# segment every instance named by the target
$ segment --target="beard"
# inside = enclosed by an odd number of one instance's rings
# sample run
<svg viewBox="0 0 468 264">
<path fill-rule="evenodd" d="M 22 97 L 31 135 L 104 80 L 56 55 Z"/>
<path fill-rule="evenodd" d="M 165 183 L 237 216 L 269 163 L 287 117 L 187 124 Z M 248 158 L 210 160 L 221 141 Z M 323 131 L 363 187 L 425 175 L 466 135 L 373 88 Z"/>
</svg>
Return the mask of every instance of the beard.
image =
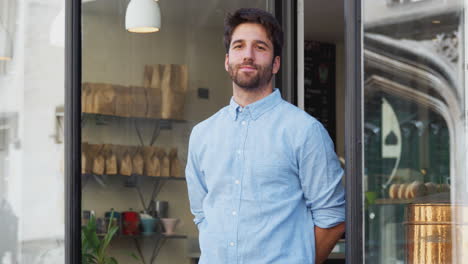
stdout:
<svg viewBox="0 0 468 264">
<path fill-rule="evenodd" d="M 237 65 L 229 63 L 228 67 L 228 71 L 231 78 L 234 83 L 241 88 L 251 91 L 257 90 L 267 84 L 271 81 L 273 75 L 272 71 L 273 63 L 266 65 L 261 65 L 245 62 Z M 247 66 L 253 67 L 257 70 L 254 72 L 240 72 L 240 67 Z"/>
</svg>

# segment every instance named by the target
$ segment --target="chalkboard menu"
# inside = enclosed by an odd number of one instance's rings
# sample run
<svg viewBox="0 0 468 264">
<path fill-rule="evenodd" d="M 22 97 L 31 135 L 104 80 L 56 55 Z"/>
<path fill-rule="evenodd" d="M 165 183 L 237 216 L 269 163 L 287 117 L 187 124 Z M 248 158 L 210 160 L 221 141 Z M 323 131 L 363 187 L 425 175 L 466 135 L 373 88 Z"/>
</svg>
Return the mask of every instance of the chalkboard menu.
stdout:
<svg viewBox="0 0 468 264">
<path fill-rule="evenodd" d="M 320 121 L 327 130 L 334 142 L 335 141 L 336 129 L 335 104 L 335 78 L 336 74 L 335 59 L 336 55 L 335 50 L 335 45 L 311 41 L 305 41 L 304 62 L 304 103 L 305 111 Z"/>
</svg>

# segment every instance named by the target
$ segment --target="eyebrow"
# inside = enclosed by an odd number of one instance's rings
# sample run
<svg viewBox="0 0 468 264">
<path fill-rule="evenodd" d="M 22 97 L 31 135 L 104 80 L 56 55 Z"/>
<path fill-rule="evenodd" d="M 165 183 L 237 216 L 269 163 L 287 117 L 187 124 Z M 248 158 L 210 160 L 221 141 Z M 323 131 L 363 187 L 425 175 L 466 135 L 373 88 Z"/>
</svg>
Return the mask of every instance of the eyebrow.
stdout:
<svg viewBox="0 0 468 264">
<path fill-rule="evenodd" d="M 260 40 L 255 40 L 254 42 L 258 44 L 259 43 L 264 45 L 269 48 L 271 47 L 264 41 Z M 244 41 L 243 39 L 239 39 L 234 41 L 231 43 L 231 46 L 237 43 L 243 43 Z"/>
</svg>

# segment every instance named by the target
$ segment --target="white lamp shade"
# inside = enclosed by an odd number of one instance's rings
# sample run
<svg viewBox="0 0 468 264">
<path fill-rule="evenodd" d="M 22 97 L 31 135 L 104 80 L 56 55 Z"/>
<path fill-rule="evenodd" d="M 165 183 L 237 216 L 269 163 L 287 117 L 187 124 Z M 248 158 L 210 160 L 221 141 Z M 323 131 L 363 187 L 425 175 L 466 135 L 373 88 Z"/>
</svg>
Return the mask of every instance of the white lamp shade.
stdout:
<svg viewBox="0 0 468 264">
<path fill-rule="evenodd" d="M 12 44 L 10 36 L 9 36 L 7 31 L 2 27 L 0 27 L 0 61 L 7 61 L 12 59 L 12 53 L 13 49 L 12 48 Z"/>
<path fill-rule="evenodd" d="M 160 8 L 158 2 L 154 0 L 131 0 L 127 7 L 125 20 L 125 24 L 126 28 L 129 32 L 140 33 L 150 33 L 159 31 L 161 27 L 161 17 Z"/>
</svg>

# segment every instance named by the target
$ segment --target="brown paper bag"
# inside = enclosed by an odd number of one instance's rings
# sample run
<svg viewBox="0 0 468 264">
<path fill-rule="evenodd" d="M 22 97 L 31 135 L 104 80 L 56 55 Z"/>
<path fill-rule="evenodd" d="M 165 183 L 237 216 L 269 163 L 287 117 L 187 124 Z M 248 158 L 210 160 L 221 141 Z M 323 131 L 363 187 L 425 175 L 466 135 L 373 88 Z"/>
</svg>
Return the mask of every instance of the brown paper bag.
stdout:
<svg viewBox="0 0 468 264">
<path fill-rule="evenodd" d="M 141 149 L 137 147 L 135 151 L 132 159 L 133 173 L 133 174 L 142 175 L 144 174 L 144 161 Z"/>
<path fill-rule="evenodd" d="M 161 148 L 158 152 L 158 156 L 160 161 L 161 172 L 161 176 L 166 177 L 170 176 L 170 161 L 168 156 L 165 150 Z"/>
<path fill-rule="evenodd" d="M 94 162 L 95 157 L 97 156 L 101 147 L 101 145 L 93 144 L 87 144 L 85 156 L 86 156 L 85 171 L 85 173 L 91 173 L 93 172 Z"/>
<path fill-rule="evenodd" d="M 150 176 L 156 177 L 160 176 L 160 162 L 157 153 L 158 150 L 157 147 L 147 146 L 143 148 L 143 156 L 145 165 L 145 169 L 144 171 L 145 175 Z"/>
<path fill-rule="evenodd" d="M 88 159 L 87 155 L 88 149 L 89 144 L 85 142 L 83 142 L 81 146 L 81 172 L 82 174 L 86 174 L 88 172 L 86 171 Z"/>
<path fill-rule="evenodd" d="M 106 174 L 109 175 L 116 175 L 118 172 L 117 157 L 115 153 L 115 148 L 114 146 L 110 144 L 106 144 L 104 147 L 103 151 L 105 159 Z"/>
<path fill-rule="evenodd" d="M 131 89 L 127 87 L 123 86 L 118 86 L 114 85 L 114 87 L 116 95 L 116 115 L 119 116 L 126 117 L 130 117 L 132 114 L 132 104 L 133 100 L 132 98 Z"/>
<path fill-rule="evenodd" d="M 83 83 L 82 86 L 82 112 L 87 113 L 92 113 L 93 103 L 94 98 L 93 94 L 93 90 L 90 83 Z"/>
<path fill-rule="evenodd" d="M 99 144 L 101 145 L 96 145 L 99 147 L 95 157 L 93 161 L 92 173 L 96 175 L 103 175 L 105 171 L 105 159 L 102 150 L 104 146 L 105 145 Z"/>
<path fill-rule="evenodd" d="M 123 146 L 119 145 L 119 146 L 114 146 L 116 154 L 118 163 L 118 170 L 120 175 L 129 176 L 132 174 L 132 169 L 133 171 L 132 164 L 132 158 L 129 147 L 127 146 Z"/>
<path fill-rule="evenodd" d="M 177 148 L 172 148 L 169 155 L 170 163 L 170 176 L 173 177 L 181 177 L 181 166 L 179 158 L 178 160 Z"/>
<path fill-rule="evenodd" d="M 116 92 L 112 84 L 98 83 L 89 84 L 93 91 L 92 109 L 91 112 L 106 115 L 115 115 Z"/>
<path fill-rule="evenodd" d="M 184 116 L 184 112 L 185 96 L 187 90 L 188 84 L 188 71 L 186 65 L 182 65 L 166 64 L 164 67 L 161 84 L 162 96 L 162 107 L 161 114 L 162 118 L 167 119 L 172 119 L 183 120 Z"/>
<path fill-rule="evenodd" d="M 131 109 L 131 114 L 129 114 L 133 117 L 146 117 L 148 108 L 147 107 L 147 97 L 146 90 L 148 89 L 141 87 L 130 87 L 131 95 L 131 99 L 132 101 L 130 111 Z"/>
<path fill-rule="evenodd" d="M 161 118 L 161 104 L 162 100 L 161 85 L 161 65 L 146 65 L 144 75 L 144 87 L 147 88 L 146 93 L 148 106 L 147 113 L 147 117 L 152 118 Z"/>
</svg>

